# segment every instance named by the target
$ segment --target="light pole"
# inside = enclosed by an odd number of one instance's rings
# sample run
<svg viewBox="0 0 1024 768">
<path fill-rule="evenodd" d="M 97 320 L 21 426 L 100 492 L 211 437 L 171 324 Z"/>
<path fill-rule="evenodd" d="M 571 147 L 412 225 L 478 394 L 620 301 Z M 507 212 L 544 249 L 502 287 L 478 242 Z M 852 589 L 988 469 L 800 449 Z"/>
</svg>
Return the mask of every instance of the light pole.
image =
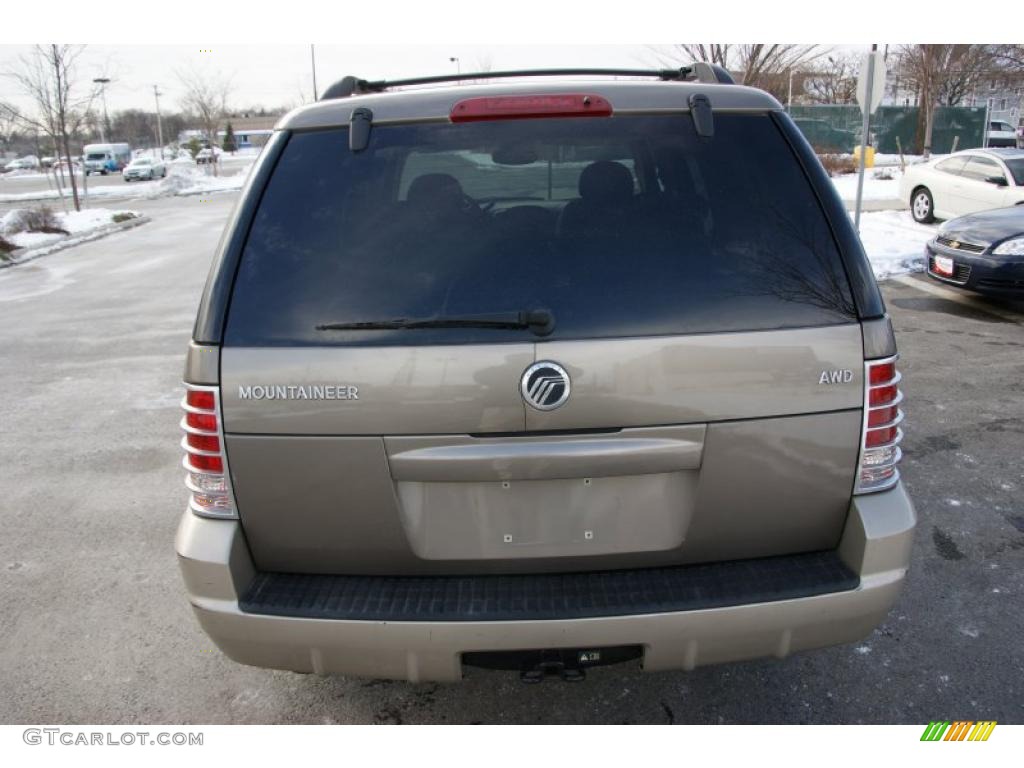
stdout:
<svg viewBox="0 0 1024 768">
<path fill-rule="evenodd" d="M 461 63 L 459 57 L 449 57 L 449 61 L 455 64 L 457 69 L 457 75 L 461 75 Z"/>
<path fill-rule="evenodd" d="M 316 71 L 315 48 L 314 44 L 310 44 L 311 59 L 313 92 L 313 102 L 316 102 L 318 98 L 318 94 L 316 78 Z"/>
<path fill-rule="evenodd" d="M 159 104 L 159 99 L 160 93 L 156 84 L 153 88 L 156 107 L 158 138 L 158 159 L 162 159 L 163 155 L 163 149 L 164 145 L 162 133 L 162 122 Z"/>
<path fill-rule="evenodd" d="M 99 77 L 101 78 L 94 78 L 93 82 L 100 85 L 104 119 L 101 125 L 101 142 L 106 143 L 106 132 L 105 127 L 109 127 L 109 120 L 107 112 L 107 106 L 105 96 L 106 85 L 110 82 L 109 78 Z"/>
</svg>

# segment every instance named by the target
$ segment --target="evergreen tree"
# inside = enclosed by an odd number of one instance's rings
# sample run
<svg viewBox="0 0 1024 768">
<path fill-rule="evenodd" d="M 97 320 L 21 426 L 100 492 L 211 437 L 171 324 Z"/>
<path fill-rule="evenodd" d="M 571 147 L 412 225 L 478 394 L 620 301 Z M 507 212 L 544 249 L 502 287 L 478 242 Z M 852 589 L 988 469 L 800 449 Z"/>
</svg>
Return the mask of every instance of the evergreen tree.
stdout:
<svg viewBox="0 0 1024 768">
<path fill-rule="evenodd" d="M 237 151 L 237 144 L 232 126 L 229 120 L 226 126 L 225 135 L 222 144 L 222 148 L 224 151 L 233 153 Z"/>
</svg>

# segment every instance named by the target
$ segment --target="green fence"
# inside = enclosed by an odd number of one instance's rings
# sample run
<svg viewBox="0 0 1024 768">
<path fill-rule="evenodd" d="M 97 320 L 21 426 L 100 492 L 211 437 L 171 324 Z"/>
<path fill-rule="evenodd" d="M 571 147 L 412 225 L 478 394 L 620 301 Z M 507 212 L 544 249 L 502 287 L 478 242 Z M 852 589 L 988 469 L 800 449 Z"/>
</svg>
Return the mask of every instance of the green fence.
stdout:
<svg viewBox="0 0 1024 768">
<path fill-rule="evenodd" d="M 816 105 L 812 106 L 793 106 L 790 110 L 791 117 L 815 149 L 820 152 L 852 152 L 854 146 L 859 144 L 862 121 L 861 111 L 857 105 Z M 934 120 L 932 150 L 936 154 L 949 153 L 956 141 L 957 149 L 975 148 L 984 145 L 985 107 L 937 107 Z M 876 151 L 883 153 L 898 153 L 897 136 L 905 154 L 914 154 L 920 150 L 915 144 L 919 111 L 918 107 L 882 106 L 872 115 L 871 127 Z"/>
</svg>

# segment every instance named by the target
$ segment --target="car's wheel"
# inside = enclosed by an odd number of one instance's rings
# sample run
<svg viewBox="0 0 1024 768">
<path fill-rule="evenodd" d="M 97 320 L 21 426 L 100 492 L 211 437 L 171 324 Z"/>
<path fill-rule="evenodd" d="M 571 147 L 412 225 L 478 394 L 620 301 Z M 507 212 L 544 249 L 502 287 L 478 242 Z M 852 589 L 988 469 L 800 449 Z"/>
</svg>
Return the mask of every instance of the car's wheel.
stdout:
<svg viewBox="0 0 1024 768">
<path fill-rule="evenodd" d="M 929 190 L 925 187 L 918 187 L 913 192 L 911 196 L 910 206 L 913 219 L 918 223 L 927 224 L 935 222 L 933 198 Z"/>
</svg>

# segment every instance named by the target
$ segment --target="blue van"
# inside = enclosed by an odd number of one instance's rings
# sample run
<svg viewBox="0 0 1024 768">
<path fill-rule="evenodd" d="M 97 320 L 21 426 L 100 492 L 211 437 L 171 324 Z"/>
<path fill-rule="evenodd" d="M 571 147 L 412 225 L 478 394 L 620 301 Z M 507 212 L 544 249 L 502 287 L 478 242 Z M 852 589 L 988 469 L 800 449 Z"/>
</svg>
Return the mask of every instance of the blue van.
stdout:
<svg viewBox="0 0 1024 768">
<path fill-rule="evenodd" d="M 85 170 L 86 174 L 99 173 L 103 175 L 119 172 L 131 161 L 132 153 L 130 145 L 122 143 L 114 144 L 96 144 L 86 145 L 83 150 Z"/>
</svg>

